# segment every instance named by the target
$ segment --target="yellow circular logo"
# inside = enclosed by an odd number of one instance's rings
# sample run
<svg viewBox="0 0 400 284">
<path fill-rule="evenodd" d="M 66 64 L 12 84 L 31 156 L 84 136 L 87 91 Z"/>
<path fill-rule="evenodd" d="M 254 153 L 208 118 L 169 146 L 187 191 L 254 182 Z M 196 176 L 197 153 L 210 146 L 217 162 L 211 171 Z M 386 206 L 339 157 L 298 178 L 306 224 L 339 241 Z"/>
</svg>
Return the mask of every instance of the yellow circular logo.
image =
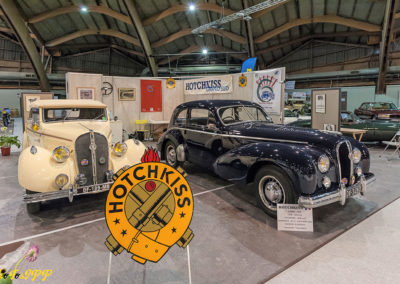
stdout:
<svg viewBox="0 0 400 284">
<path fill-rule="evenodd" d="M 170 89 L 175 88 L 176 83 L 175 78 L 174 80 L 171 76 L 170 78 L 168 78 L 166 82 L 166 86 Z"/>
<path fill-rule="evenodd" d="M 115 177 L 115 181 L 108 194 L 106 205 L 106 221 L 111 234 L 107 239 L 105 244 L 114 255 L 118 255 L 125 249 L 133 254 L 133 259 L 140 263 L 144 263 L 148 260 L 158 262 L 171 246 L 176 243 L 184 249 L 194 236 L 189 226 L 192 218 L 193 210 L 193 196 L 188 183 L 185 178 L 183 170 L 177 170 L 166 164 L 155 162 L 145 162 L 119 171 Z"/>
<path fill-rule="evenodd" d="M 247 84 L 247 77 L 243 74 L 239 77 L 238 82 L 240 87 L 245 87 Z"/>
</svg>

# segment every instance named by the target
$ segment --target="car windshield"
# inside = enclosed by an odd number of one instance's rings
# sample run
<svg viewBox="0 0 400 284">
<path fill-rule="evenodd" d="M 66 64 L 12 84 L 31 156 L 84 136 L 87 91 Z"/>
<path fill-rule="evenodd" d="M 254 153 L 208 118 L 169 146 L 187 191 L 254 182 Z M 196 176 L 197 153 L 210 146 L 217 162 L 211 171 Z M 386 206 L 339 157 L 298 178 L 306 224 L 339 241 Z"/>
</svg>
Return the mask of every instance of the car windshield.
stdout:
<svg viewBox="0 0 400 284">
<path fill-rule="evenodd" d="M 271 122 L 268 116 L 262 109 L 258 107 L 248 106 L 232 106 L 230 107 L 226 107 L 218 109 L 218 113 L 221 119 L 224 124 L 232 124 L 245 122 L 256 121 L 262 121 Z"/>
<path fill-rule="evenodd" d="M 64 121 L 90 120 L 97 120 L 106 121 L 107 117 L 106 108 L 46 108 L 44 110 L 43 117 L 45 122 Z"/>
<path fill-rule="evenodd" d="M 345 123 L 348 122 L 358 122 L 362 120 L 358 117 L 358 116 L 353 113 L 342 112 L 341 115 L 341 121 Z"/>
<path fill-rule="evenodd" d="M 372 109 L 377 110 L 397 110 L 397 108 L 395 104 L 393 103 L 371 103 L 370 105 Z"/>
</svg>

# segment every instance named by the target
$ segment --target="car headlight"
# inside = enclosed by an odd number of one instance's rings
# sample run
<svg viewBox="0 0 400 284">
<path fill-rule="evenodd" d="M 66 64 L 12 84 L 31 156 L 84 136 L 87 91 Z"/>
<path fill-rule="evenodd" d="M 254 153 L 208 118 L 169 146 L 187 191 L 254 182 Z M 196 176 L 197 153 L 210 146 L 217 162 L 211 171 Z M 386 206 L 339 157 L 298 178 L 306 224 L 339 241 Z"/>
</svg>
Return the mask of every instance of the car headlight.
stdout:
<svg viewBox="0 0 400 284">
<path fill-rule="evenodd" d="M 326 173 L 329 169 L 330 165 L 330 161 L 328 157 L 325 155 L 321 155 L 318 160 L 318 168 L 321 173 Z"/>
<path fill-rule="evenodd" d="M 39 123 L 35 123 L 37 122 L 33 123 L 31 129 L 32 127 L 32 130 L 36 132 L 40 130 L 40 126 Z"/>
<path fill-rule="evenodd" d="M 55 161 L 60 163 L 64 162 L 68 159 L 70 155 L 70 151 L 64 146 L 58 146 L 60 147 L 56 147 L 53 151 L 52 156 Z"/>
<path fill-rule="evenodd" d="M 68 176 L 65 174 L 60 174 L 56 177 L 55 181 L 56 185 L 60 188 L 61 188 L 67 184 L 69 180 Z"/>
<path fill-rule="evenodd" d="M 361 152 L 358 148 L 354 148 L 353 153 L 353 162 L 356 164 L 360 162 L 361 158 Z"/>
<path fill-rule="evenodd" d="M 120 156 L 124 155 L 124 154 L 127 150 L 127 145 L 124 143 L 117 143 L 115 144 L 113 150 L 115 155 Z"/>
</svg>

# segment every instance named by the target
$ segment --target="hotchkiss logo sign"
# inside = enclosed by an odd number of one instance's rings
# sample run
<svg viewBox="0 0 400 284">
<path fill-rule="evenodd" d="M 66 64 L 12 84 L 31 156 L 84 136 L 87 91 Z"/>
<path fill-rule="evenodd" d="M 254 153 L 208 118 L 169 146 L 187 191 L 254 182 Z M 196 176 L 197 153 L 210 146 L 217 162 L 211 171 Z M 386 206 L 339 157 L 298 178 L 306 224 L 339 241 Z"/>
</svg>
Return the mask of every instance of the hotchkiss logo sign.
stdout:
<svg viewBox="0 0 400 284">
<path fill-rule="evenodd" d="M 184 249 L 195 236 L 189 227 L 193 212 L 193 196 L 183 170 L 177 170 L 164 163 L 160 163 L 157 152 L 152 149 L 147 150 L 142 158 L 142 163 L 128 168 L 121 169 L 115 176 L 115 181 L 109 192 L 106 204 L 106 221 L 111 234 L 107 239 L 105 243 L 108 249 L 115 255 L 120 254 L 124 249 L 133 254 L 132 259 L 143 264 L 147 261 L 158 262 L 175 242 Z"/>
</svg>

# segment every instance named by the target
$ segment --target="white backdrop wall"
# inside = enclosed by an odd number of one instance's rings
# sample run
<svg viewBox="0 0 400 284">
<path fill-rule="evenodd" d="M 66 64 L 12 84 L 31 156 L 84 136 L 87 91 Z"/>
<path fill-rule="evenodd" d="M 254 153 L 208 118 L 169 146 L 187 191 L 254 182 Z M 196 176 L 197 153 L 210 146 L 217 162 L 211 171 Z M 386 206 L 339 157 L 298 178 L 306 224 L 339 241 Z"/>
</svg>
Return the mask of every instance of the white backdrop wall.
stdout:
<svg viewBox="0 0 400 284">
<path fill-rule="evenodd" d="M 247 85 L 241 88 L 238 83 L 239 77 L 243 74 L 231 74 L 232 78 L 233 89 L 232 93 L 226 94 L 188 95 L 184 95 L 184 84 L 183 80 L 176 80 L 175 88 L 171 89 L 167 88 L 166 83 L 166 79 L 159 79 L 155 78 L 104 76 L 100 74 L 72 73 L 66 73 L 67 99 L 77 99 L 77 87 L 88 87 L 95 88 L 96 100 L 101 101 L 107 105 L 113 116 L 117 116 L 123 123 L 123 128 L 129 132 L 133 132 L 136 129 L 135 120 L 140 120 L 169 121 L 176 106 L 182 103 L 195 100 L 216 99 L 239 99 L 252 101 L 253 95 L 253 79 L 254 77 L 252 73 L 245 73 L 247 80 Z M 140 83 L 141 79 L 158 80 L 162 81 L 162 112 L 141 112 L 141 94 Z M 118 88 L 136 88 L 136 101 L 118 101 Z M 110 82 L 113 86 L 113 92 L 107 96 L 101 95 L 101 90 L 103 82 Z M 271 116 L 275 123 L 280 123 L 281 121 L 279 116 Z M 208 76 L 211 80 L 214 76 Z M 282 89 L 284 85 L 282 82 Z"/>
</svg>

